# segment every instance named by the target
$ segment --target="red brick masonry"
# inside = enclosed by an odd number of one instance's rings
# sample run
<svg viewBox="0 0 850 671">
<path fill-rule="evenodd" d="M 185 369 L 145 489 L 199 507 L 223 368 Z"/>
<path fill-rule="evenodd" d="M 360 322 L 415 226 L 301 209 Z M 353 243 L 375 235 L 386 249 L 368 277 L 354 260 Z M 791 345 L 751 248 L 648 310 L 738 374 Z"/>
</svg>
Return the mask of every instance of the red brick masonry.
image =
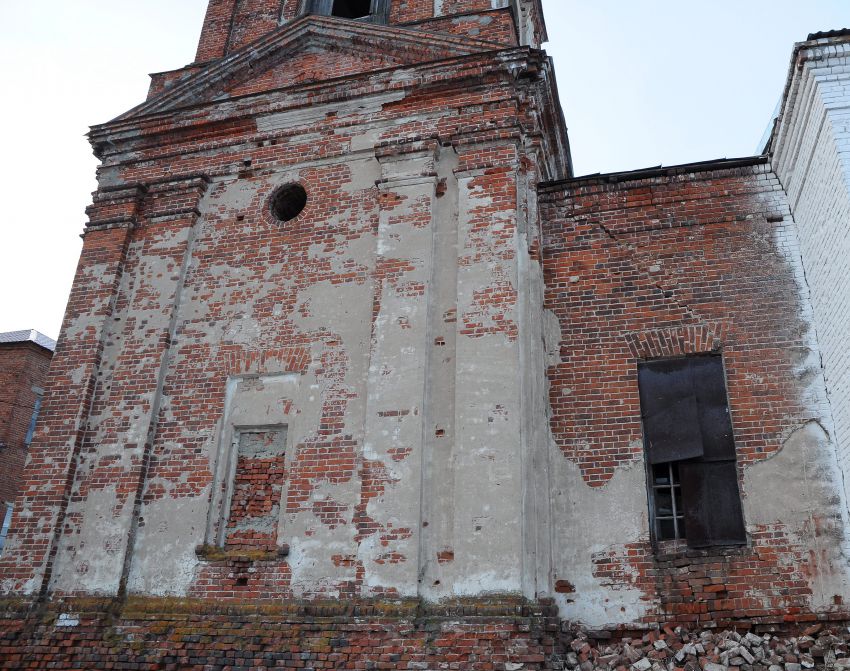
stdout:
<svg viewBox="0 0 850 671">
<path fill-rule="evenodd" d="M 44 386 L 53 352 L 31 342 L 0 344 L 0 522 L 5 512 L 4 502 L 14 502 L 20 488 L 26 456 L 25 440 L 38 394 L 33 390 Z"/>
</svg>

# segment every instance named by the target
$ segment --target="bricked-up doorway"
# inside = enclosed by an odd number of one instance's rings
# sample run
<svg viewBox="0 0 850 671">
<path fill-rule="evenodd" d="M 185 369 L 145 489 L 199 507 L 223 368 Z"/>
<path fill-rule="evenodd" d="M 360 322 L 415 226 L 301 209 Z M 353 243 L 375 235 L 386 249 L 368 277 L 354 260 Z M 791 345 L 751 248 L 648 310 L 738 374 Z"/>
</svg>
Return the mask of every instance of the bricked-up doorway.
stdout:
<svg viewBox="0 0 850 671">
<path fill-rule="evenodd" d="M 286 427 L 245 427 L 235 429 L 232 448 L 236 461 L 228 498 L 226 526 L 224 532 L 224 546 L 231 549 L 274 550 L 277 542 L 277 530 L 285 481 Z"/>
</svg>

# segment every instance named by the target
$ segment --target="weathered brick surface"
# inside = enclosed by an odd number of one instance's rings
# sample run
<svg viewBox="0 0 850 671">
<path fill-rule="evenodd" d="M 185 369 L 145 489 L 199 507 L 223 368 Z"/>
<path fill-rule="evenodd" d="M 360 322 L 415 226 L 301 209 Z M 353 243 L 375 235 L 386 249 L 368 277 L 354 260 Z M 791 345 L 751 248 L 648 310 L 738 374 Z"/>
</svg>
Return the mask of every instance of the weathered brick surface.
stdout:
<svg viewBox="0 0 850 671">
<path fill-rule="evenodd" d="M 9 607 L 1 647 L 13 668 L 71 668 L 88 663 L 111 668 L 456 668 L 492 671 L 557 668 L 556 611 L 518 600 L 554 593 L 559 615 L 598 625 L 646 626 L 665 620 L 701 625 L 844 619 L 850 583 L 843 557 L 845 511 L 796 231 L 784 191 L 763 159 L 537 184 L 569 177 L 569 155 L 549 59 L 536 48 L 543 33 L 537 1 L 523 0 L 519 27 L 490 0 L 394 2 L 387 27 L 326 17 L 296 18 L 296 2 L 212 0 L 194 67 L 156 76 L 147 102 L 90 134 L 103 165 L 25 488 L 29 508 L 15 519 L 8 551 L 0 560 L 2 592 L 39 603 L 27 618 Z M 642 359 L 722 352 L 727 378 L 749 544 L 742 548 L 689 552 L 679 543 L 651 544 L 636 368 Z M 271 203 L 294 182 L 307 198 L 281 222 Z M 431 604 L 491 594 L 515 595 L 463 604 L 450 614 Z"/>
<path fill-rule="evenodd" d="M 27 434 L 38 394 L 37 390 L 43 387 L 53 353 L 33 343 L 0 344 L 0 506 L 14 501 L 22 484 L 23 469 L 26 457 L 25 439 Z M 5 513 L 5 506 L 0 511 L 0 520 Z"/>
<path fill-rule="evenodd" d="M 114 616 L 92 613 L 92 604 L 81 605 L 81 610 L 49 611 L 26 620 L 0 617 L 0 670 L 101 668 L 105 669 L 207 671 L 214 668 L 241 671 L 269 669 L 420 669 L 455 668 L 473 671 L 502 671 L 507 668 L 549 669 L 559 629 L 551 608 L 491 603 L 424 609 L 414 603 L 337 604 L 327 603 L 301 607 L 218 609 L 204 603 L 132 601 Z"/>
<path fill-rule="evenodd" d="M 79 271 L 27 488 L 33 515 L 16 519 L 10 551 L 2 567 L 3 590 L 16 594 L 115 595 L 122 592 L 203 597 L 236 603 L 301 598 L 400 597 L 522 591 L 525 544 L 514 513 L 522 498 L 519 389 L 508 382 L 526 374 L 519 321 L 521 270 L 534 231 L 522 230 L 538 179 L 564 175 L 559 118 L 542 113 L 552 94 L 551 63 L 538 51 L 444 33 L 428 34 L 424 23 L 414 31 L 318 17 L 273 32 L 230 59 L 199 69 L 115 122 L 93 129 L 92 141 L 103 162 Z M 249 427 L 287 425 L 284 455 L 256 464 L 233 453 L 235 432 Z M 277 186 L 298 181 L 308 193 L 305 210 L 286 223 L 273 218 L 268 201 Z M 422 516 L 422 501 L 439 495 L 446 508 L 433 510 L 434 528 Z M 453 393 L 429 392 L 432 374 L 452 381 Z M 476 493 L 496 481 L 502 495 L 486 504 Z M 239 3 L 238 11 L 255 11 L 265 17 L 261 3 Z M 474 449 L 487 436 L 486 457 Z M 254 18 L 236 22 L 247 32 Z M 209 24 L 221 7 L 211 3 Z M 480 359 L 500 363 L 481 369 Z"/>
<path fill-rule="evenodd" d="M 543 260 L 546 284 L 546 304 L 560 324 L 559 361 L 549 369 L 553 435 L 564 458 L 576 466 L 581 478 L 573 487 L 621 491 L 612 480 L 631 472 L 633 487 L 644 489 L 642 430 L 636 366 L 641 360 L 714 351 L 723 353 L 749 544 L 743 549 L 693 553 L 674 547 L 652 548 L 644 504 L 635 492 L 630 504 L 600 495 L 594 517 L 602 519 L 609 504 L 621 512 L 636 504 L 639 514 L 629 513 L 631 539 L 608 537 L 601 548 L 588 538 L 593 577 L 577 584 L 569 559 L 556 568 L 558 575 L 576 586 L 577 596 L 563 596 L 579 614 L 594 592 L 624 607 L 645 619 L 670 618 L 681 622 L 796 615 L 840 606 L 846 596 L 844 579 L 836 580 L 831 561 L 811 549 L 818 546 L 837 559 L 844 528 L 839 476 L 830 439 L 818 422 L 829 423 L 829 410 L 818 379 L 815 341 L 790 209 L 777 179 L 766 163 L 754 161 L 752 165 L 684 167 L 663 173 L 572 181 L 545 190 Z M 788 470 L 807 469 L 818 475 L 805 497 L 813 496 L 820 502 L 800 517 L 793 487 L 786 482 Z M 771 462 L 787 472 L 773 483 L 758 474 Z M 565 533 L 562 543 L 583 543 Z M 577 500 L 590 495 L 580 492 L 566 493 Z"/>
<path fill-rule="evenodd" d="M 563 207 L 552 206 L 544 220 L 546 235 L 543 253 L 549 307 L 558 315 L 562 330 L 562 362 L 550 372 L 554 435 L 565 455 L 580 464 L 585 480 L 592 486 L 602 486 L 611 478 L 616 468 L 641 457 L 643 451 L 636 364 L 639 359 L 724 350 L 740 460 L 746 463 L 773 454 L 780 446 L 766 438 L 779 436 L 799 411 L 799 394 L 794 393 L 792 346 L 801 344 L 797 324 L 787 316 L 799 310 L 799 292 L 784 260 L 773 247 L 789 210 L 778 184 L 763 168 L 736 173 L 641 180 L 607 188 L 591 181 L 568 187 Z M 759 385 L 745 384 L 745 375 L 756 377 Z M 757 235 L 765 240 L 764 247 L 751 242 Z M 635 343 L 643 341 L 648 344 L 635 352 Z"/>
<path fill-rule="evenodd" d="M 519 31 L 508 8 L 494 8 L 492 0 L 448 0 L 438 3 L 431 0 L 402 0 L 391 3 L 389 24 L 404 25 L 431 33 L 451 33 L 489 40 L 492 44 L 517 45 Z M 196 56 L 196 63 L 211 61 L 232 53 L 301 15 L 302 0 L 210 0 Z M 533 36 L 529 43 L 538 47 L 541 41 L 538 34 L 542 27 L 542 17 L 538 17 L 539 7 L 534 3 L 528 3 L 523 19 L 538 24 L 526 31 Z"/>
<path fill-rule="evenodd" d="M 26 522 L 20 513 L 14 516 L 6 548 L 0 562 L 0 577 L 3 592 L 38 592 L 53 557 L 51 550 L 54 532 L 61 523 L 76 465 L 76 459 L 103 349 L 103 327 L 112 310 L 116 286 L 120 279 L 129 228 L 107 224 L 104 228 L 91 231 L 86 237 L 47 385 L 42 413 L 30 453 L 20 497 L 28 502 Z M 105 219 L 116 222 L 133 210 L 136 191 L 124 195 L 118 200 L 106 199 L 93 212 L 103 211 Z"/>
</svg>

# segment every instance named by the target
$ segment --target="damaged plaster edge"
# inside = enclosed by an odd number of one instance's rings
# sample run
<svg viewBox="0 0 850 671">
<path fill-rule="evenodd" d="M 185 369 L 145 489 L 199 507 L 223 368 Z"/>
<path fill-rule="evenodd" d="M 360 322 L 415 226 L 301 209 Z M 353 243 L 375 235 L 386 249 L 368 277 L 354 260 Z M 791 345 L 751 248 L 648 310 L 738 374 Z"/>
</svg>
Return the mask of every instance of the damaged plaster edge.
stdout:
<svg viewBox="0 0 850 671">
<path fill-rule="evenodd" d="M 798 433 L 816 425 L 822 430 L 829 450 L 828 467 L 839 501 L 838 509 L 840 513 L 842 530 L 839 542 L 839 551 L 846 564 L 842 567 L 845 586 L 850 588 L 850 572 L 846 563 L 850 560 L 850 508 L 848 504 L 848 480 L 838 454 L 833 410 L 828 390 L 818 334 L 817 323 L 814 314 L 811 291 L 801 250 L 798 225 L 792 213 L 789 209 L 784 215 L 782 227 L 787 235 L 781 235 L 779 227 L 774 227 L 775 245 L 784 257 L 793 274 L 798 293 L 800 306 L 800 318 L 807 328 L 802 338 L 810 355 L 800 362 L 797 374 L 803 376 L 808 371 L 813 371 L 807 389 L 801 391 L 801 403 L 811 411 L 811 418 L 801 426 L 795 427 L 783 441 L 783 445 L 793 439 Z M 787 201 L 787 193 L 777 178 L 779 190 Z"/>
</svg>

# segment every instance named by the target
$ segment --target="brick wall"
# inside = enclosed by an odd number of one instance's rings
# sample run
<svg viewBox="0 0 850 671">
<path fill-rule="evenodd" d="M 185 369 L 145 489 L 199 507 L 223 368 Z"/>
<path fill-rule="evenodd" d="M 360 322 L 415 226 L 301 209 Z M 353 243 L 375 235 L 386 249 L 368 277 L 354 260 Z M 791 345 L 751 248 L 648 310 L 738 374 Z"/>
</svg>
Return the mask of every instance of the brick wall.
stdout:
<svg viewBox="0 0 850 671">
<path fill-rule="evenodd" d="M 440 4 L 430 0 L 393 0 L 390 4 L 389 24 L 404 24 L 430 32 L 447 32 L 487 40 L 495 43 L 516 44 L 519 29 L 515 26 L 511 10 L 491 0 L 445 0 Z M 301 16 L 302 0 L 210 0 L 196 56 L 196 63 L 204 63 L 234 52 L 275 29 L 280 25 Z M 537 21 L 538 7 L 534 5 L 526 8 L 519 20 L 531 23 Z M 535 31 L 540 27 L 528 27 L 534 46 L 539 44 Z M 438 18 L 453 15 L 454 19 L 442 20 Z M 437 17 L 437 21 L 428 21 Z"/>
<path fill-rule="evenodd" d="M 840 457 L 845 473 L 850 469 L 850 351 L 847 346 L 847 335 L 850 330 L 850 238 L 847 233 L 850 216 L 850 105 L 847 94 L 850 89 L 850 38 L 845 36 L 800 44 L 795 53 L 795 63 L 781 115 L 773 140 L 773 162 L 779 177 L 786 190 L 798 226 L 801 250 L 814 311 L 828 390 L 835 424 L 835 434 Z"/>
<path fill-rule="evenodd" d="M 494 601 L 425 608 L 415 602 L 289 604 L 256 609 L 248 606 L 224 609 L 202 602 L 133 599 L 104 616 L 110 604 L 69 603 L 61 610 L 22 619 L 12 611 L 0 614 L 0 670 L 97 668 L 202 671 L 221 668 L 242 671 L 261 669 L 371 669 L 398 670 L 452 668 L 479 671 L 514 669 L 535 670 L 550 669 L 559 625 L 552 608 Z"/>
<path fill-rule="evenodd" d="M 767 164 L 755 160 L 749 165 L 718 164 L 653 173 L 580 180 L 545 189 L 543 262 L 546 284 L 546 308 L 556 315 L 561 337 L 551 345 L 556 362 L 549 368 L 552 434 L 557 445 L 555 517 L 562 520 L 555 586 L 566 614 L 591 622 L 667 618 L 688 622 L 790 616 L 840 607 L 849 594 L 841 557 L 845 510 L 833 444 L 824 428 L 830 424 L 795 230 L 784 192 Z M 637 365 L 641 360 L 704 352 L 723 353 L 748 538 L 746 548 L 698 552 L 652 545 L 649 534 Z"/>
<path fill-rule="evenodd" d="M 362 53 L 370 45 L 368 28 L 326 19 L 312 23 L 309 47 L 299 50 L 319 81 L 279 90 L 289 42 L 260 56 L 213 64 L 169 90 L 187 96 L 176 102 L 162 98 L 92 133 L 102 164 L 79 266 L 25 490 L 31 502 L 29 515 L 16 517 L 0 569 L 1 589 L 11 594 L 72 597 L 123 593 L 201 597 L 236 604 L 300 598 L 445 597 L 510 592 L 533 596 L 537 589 L 526 569 L 532 549 L 519 520 L 524 494 L 521 376 L 543 388 L 539 367 L 530 368 L 521 318 L 528 248 L 535 243 L 534 184 L 565 174 L 558 117 L 545 112 L 553 95 L 550 62 L 526 47 L 501 50 L 448 36 L 380 29 L 381 59 L 402 58 L 405 68 L 373 70 L 368 59 L 340 58 L 341 39 L 353 35 Z M 232 448 L 236 432 L 286 426 L 283 454 L 256 470 Z M 288 222 L 275 219 L 268 201 L 277 188 L 295 181 L 307 191 L 306 208 Z"/>
<path fill-rule="evenodd" d="M 38 394 L 36 390 L 41 389 L 44 385 L 53 352 L 32 343 L 0 344 L 0 504 L 14 501 L 21 486 L 26 452 L 25 440 L 29 427 Z"/>
<path fill-rule="evenodd" d="M 440 656 L 468 669 L 508 663 L 507 644 L 530 670 L 543 663 L 549 641 L 519 608 L 517 620 L 493 622 L 473 606 L 454 627 L 460 639 L 404 616 L 363 624 L 351 618 L 362 598 L 442 600 L 489 594 L 554 595 L 561 615 L 592 624 L 763 622 L 844 616 L 850 583 L 843 556 L 846 515 L 796 228 L 780 183 L 764 160 L 732 161 L 537 185 L 541 180 L 563 179 L 569 165 L 550 63 L 543 53 L 506 43 L 502 50 L 448 33 L 486 38 L 483 26 L 507 39 L 504 10 L 447 1 L 443 10 L 483 12 L 421 21 L 412 31 L 325 19 L 309 21 L 309 49 L 282 30 L 247 52 L 172 79 L 166 93 L 90 134 L 103 165 L 26 484 L 27 515 L 17 515 L 0 569 L 2 590 L 27 599 L 42 595 L 53 610 L 62 600 L 122 595 L 200 599 L 172 625 L 166 601 L 151 601 L 148 616 L 121 603 L 100 603 L 124 617 L 120 631 L 94 617 L 62 629 L 74 614 L 46 623 L 9 616 L 11 648 L 28 646 L 67 664 L 56 648 L 84 650 L 93 636 L 109 641 L 106 662 L 120 661 L 138 638 L 160 641 L 149 663 L 205 665 L 197 645 L 223 628 L 254 630 L 243 609 L 288 608 L 296 601 L 335 601 L 339 622 L 288 621 L 272 648 L 309 648 L 298 662 L 363 664 L 367 645 L 379 649 L 384 664 L 427 665 Z M 636 367 L 643 359 L 720 352 L 725 366 L 748 540 L 746 547 L 690 551 L 682 545 L 651 542 Z M 200 49 L 210 58 L 271 29 L 274 8 L 267 1 L 212 2 Z M 280 186 L 303 186 L 307 204 L 284 222 L 275 217 L 270 201 Z M 433 2 L 393 2 L 393 22 L 430 18 Z M 324 645 L 339 630 L 352 631 L 356 644 Z M 247 432 L 267 436 L 257 449 L 241 444 Z M 360 638 L 378 622 L 379 639 Z M 226 642 L 224 657 L 244 646 Z M 223 18 L 238 15 L 235 33 Z"/>
</svg>

